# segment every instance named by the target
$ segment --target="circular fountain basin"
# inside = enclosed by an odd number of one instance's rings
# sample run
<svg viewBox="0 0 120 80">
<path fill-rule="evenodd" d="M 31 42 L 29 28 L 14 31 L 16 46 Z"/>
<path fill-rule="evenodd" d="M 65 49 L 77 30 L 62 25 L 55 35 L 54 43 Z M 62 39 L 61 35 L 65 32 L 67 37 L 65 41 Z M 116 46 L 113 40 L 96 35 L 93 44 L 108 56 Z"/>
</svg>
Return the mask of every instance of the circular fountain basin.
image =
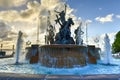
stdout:
<svg viewBox="0 0 120 80">
<path fill-rule="evenodd" d="M 56 44 L 52 45 L 43 45 L 40 47 L 39 58 L 40 62 L 43 66 L 50 67 L 64 68 L 65 67 L 70 68 L 76 66 L 85 66 L 86 64 L 86 59 L 87 47 L 85 46 L 81 46 L 70 44 L 66 45 L 65 43 L 65 45 L 61 44 Z"/>
</svg>

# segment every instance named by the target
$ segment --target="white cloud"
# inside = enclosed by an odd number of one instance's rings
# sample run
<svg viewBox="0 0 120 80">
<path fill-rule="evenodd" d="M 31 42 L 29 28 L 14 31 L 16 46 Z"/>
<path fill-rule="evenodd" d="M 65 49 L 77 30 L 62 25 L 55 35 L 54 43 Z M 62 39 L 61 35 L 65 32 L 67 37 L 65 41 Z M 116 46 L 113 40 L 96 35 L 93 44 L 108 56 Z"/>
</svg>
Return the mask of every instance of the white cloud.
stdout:
<svg viewBox="0 0 120 80">
<path fill-rule="evenodd" d="M 17 11 L 13 10 L 8 10 L 10 11 L 1 11 L 0 14 L 0 18 L 1 20 L 11 22 L 16 20 L 19 19 L 19 13 Z"/>
<path fill-rule="evenodd" d="M 15 7 L 20 6 L 26 3 L 28 0 L 0 0 L 0 6 L 3 7 Z"/>
<path fill-rule="evenodd" d="M 112 32 L 114 33 L 107 33 L 107 34 L 109 37 L 111 45 L 112 45 L 112 44 L 114 41 L 115 36 L 117 32 Z M 102 34 L 101 37 L 102 40 L 105 36 L 105 34 Z"/>
<path fill-rule="evenodd" d="M 39 35 L 42 35 L 41 39 L 42 37 L 42 40 L 43 38 L 42 43 L 44 39 L 42 33 L 43 34 L 44 34 L 46 27 L 47 20 L 48 10 L 52 11 L 51 12 L 51 16 L 49 17 L 53 17 L 51 19 L 51 23 L 52 21 L 53 23 L 56 18 L 56 13 L 54 11 L 56 8 L 59 12 L 60 11 L 64 10 L 64 2 L 63 2 L 60 0 L 41 0 L 41 3 L 40 3 L 36 1 L 29 1 L 26 6 L 27 6 L 27 9 L 18 11 L 16 10 L 12 10 L 0 11 L 0 19 L 3 21 L 8 23 L 9 25 L 14 26 L 14 27 L 18 33 L 19 29 L 20 30 L 27 34 L 28 35 L 30 36 L 26 39 L 30 39 L 30 37 L 35 39 L 36 38 L 35 34 L 36 35 L 38 20 L 37 22 L 38 18 L 38 15 L 43 17 L 42 18 L 40 21 L 41 25 L 40 26 L 40 31 L 43 32 Z M 72 14 L 70 13 L 72 13 L 73 9 L 71 9 L 68 5 L 67 8 L 67 14 L 71 14 L 71 15 L 65 17 L 69 18 L 67 17 L 73 17 L 75 19 L 76 17 Z M 21 1 L 21 4 L 18 5 L 22 5 L 22 1 L 23 0 L 13 0 L 10 4 L 16 3 L 16 4 L 18 3 L 14 1 L 20 1 Z M 3 2 L 2 4 L 1 2 L 1 7 L 3 3 L 4 3 L 7 4 L 9 1 L 5 3 L 4 1 L 4 0 L 3 1 Z M 17 5 L 10 6 L 11 5 L 7 5 L 9 6 L 12 7 Z"/>
<path fill-rule="evenodd" d="M 86 24 L 88 24 L 92 23 L 92 20 L 88 20 L 90 19 L 86 20 Z"/>
<path fill-rule="evenodd" d="M 22 21 L 25 22 L 23 21 L 31 22 L 34 18 L 38 17 L 39 11 L 40 11 L 39 7 L 40 9 L 40 3 L 39 3 L 35 1 L 31 2 L 28 2 L 27 5 L 27 9 L 19 11 L 15 10 L 11 10 L 3 11 L 0 12 L 0 19 L 2 19 L 4 21 L 13 22 L 18 21 Z"/>
<path fill-rule="evenodd" d="M 13 32 L 16 31 L 16 33 L 20 30 L 26 35 L 27 35 L 26 39 L 25 41 L 29 40 L 33 42 L 33 44 L 36 40 L 36 36 L 37 32 L 36 34 L 38 23 L 38 15 L 42 17 L 40 21 L 41 25 L 40 26 L 40 42 L 43 43 L 44 43 L 44 37 L 46 26 L 47 20 L 48 10 L 52 11 L 51 12 L 51 16 L 50 14 L 52 24 L 54 25 L 55 22 L 54 21 L 56 18 L 56 14 L 58 14 L 54 12 L 55 9 L 60 12 L 60 11 L 64 10 L 65 6 L 64 8 L 64 2 L 61 1 L 63 0 L 41 0 L 41 3 L 40 3 L 36 1 L 32 1 L 26 0 L 29 1 L 26 5 L 27 7 L 27 9 L 18 11 L 16 10 L 12 10 L 0 11 L 0 19 L 5 22 L 7 22 L 7 25 L 11 25 L 8 27 L 15 26 L 13 27 L 12 28 L 12 30 L 10 29 L 11 32 L 13 30 Z M 69 7 L 71 6 L 67 5 L 67 6 L 66 21 L 67 19 L 67 18 L 72 17 L 75 24 L 71 28 L 71 29 L 74 34 L 74 31 L 79 24 L 77 23 L 77 19 L 75 15 L 72 12 L 75 10 Z M 92 22 L 91 20 L 87 20 L 89 24 L 90 23 Z M 18 4 L 20 5 L 18 6 L 25 4 L 25 2 L 21 3 L 22 4 Z M 56 24 L 56 28 L 59 29 L 59 28 Z M 14 5 L 10 7 L 16 6 L 17 5 Z M 6 40 L 8 39 L 9 41 L 8 37 Z M 19 0 L 21 1 L 23 0 Z M 8 6 L 10 6 L 9 4 Z M 3 39 L 2 37 L 1 39 Z M 14 3 L 14 0 L 13 1 Z M 2 31 L 1 32 L 2 34 Z M 12 34 L 11 35 L 12 37 Z"/>
<path fill-rule="evenodd" d="M 120 19 L 120 15 L 115 15 L 117 16 L 115 17 Z"/>
<path fill-rule="evenodd" d="M 100 22 L 103 23 L 108 22 L 112 22 L 113 20 L 113 18 L 114 14 L 108 14 L 107 16 L 103 17 L 96 17 L 95 20 Z"/>
<path fill-rule="evenodd" d="M 14 31 L 14 27 L 11 27 L 6 23 L 2 21 L 0 21 L 0 31 L 1 29 L 0 33 L 0 37 L 1 41 L 11 41 L 15 39 L 16 38 L 16 34 L 18 34 Z"/>
<path fill-rule="evenodd" d="M 115 36 L 117 32 L 113 32 L 115 33 L 108 33 L 108 35 L 110 39 L 110 43 L 112 44 L 114 42 Z"/>
<path fill-rule="evenodd" d="M 102 9 L 103 8 L 99 8 L 100 12 Z"/>
<path fill-rule="evenodd" d="M 105 34 L 101 34 L 103 35 L 97 35 L 93 37 L 90 37 L 89 40 L 89 44 L 92 45 L 98 46 L 99 43 L 99 47 L 103 50 L 104 50 L 104 40 Z M 115 36 L 117 32 L 112 32 L 114 33 L 107 33 L 109 37 L 111 46 L 112 46 L 113 42 L 114 42 Z M 94 38 L 98 38 L 99 40 L 99 42 L 97 43 L 95 43 Z"/>
</svg>

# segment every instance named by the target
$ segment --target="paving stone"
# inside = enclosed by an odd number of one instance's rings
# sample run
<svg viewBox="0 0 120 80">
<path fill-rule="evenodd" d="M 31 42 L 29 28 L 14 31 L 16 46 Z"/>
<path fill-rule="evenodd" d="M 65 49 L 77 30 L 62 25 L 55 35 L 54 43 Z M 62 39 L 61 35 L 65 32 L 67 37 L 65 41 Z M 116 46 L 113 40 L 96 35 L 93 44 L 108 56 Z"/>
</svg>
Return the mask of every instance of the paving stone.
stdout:
<svg viewBox="0 0 120 80">
<path fill-rule="evenodd" d="M 120 74 L 115 74 L 117 75 L 113 74 L 104 74 L 106 75 L 102 74 L 100 75 L 84 75 L 83 78 L 85 80 L 120 80 Z"/>
<path fill-rule="evenodd" d="M 23 74 L 9 73 L 0 73 L 0 80 L 44 80 L 44 79 L 46 75 L 39 75 L 35 74 L 37 75 L 27 74 Z"/>
<path fill-rule="evenodd" d="M 106 74 L 104 75 L 105 74 L 97 75 L 47 75 L 33 74 L 23 74 L 9 73 L 0 73 L 0 80 L 120 80 L 120 74 Z"/>
<path fill-rule="evenodd" d="M 73 75 L 75 76 L 71 75 L 48 75 L 44 78 L 47 80 L 82 80 L 81 77 L 81 76 L 77 75 L 79 76 L 75 75 L 77 76 Z"/>
</svg>

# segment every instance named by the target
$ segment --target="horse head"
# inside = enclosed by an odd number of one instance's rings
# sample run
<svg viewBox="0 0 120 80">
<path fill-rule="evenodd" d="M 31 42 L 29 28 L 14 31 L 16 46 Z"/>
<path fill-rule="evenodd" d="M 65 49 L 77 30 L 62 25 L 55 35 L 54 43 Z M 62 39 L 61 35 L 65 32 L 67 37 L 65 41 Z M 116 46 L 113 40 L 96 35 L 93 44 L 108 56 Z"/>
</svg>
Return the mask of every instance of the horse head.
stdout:
<svg viewBox="0 0 120 80">
<path fill-rule="evenodd" d="M 68 21 L 71 26 L 71 24 L 74 25 L 74 23 L 71 17 L 70 19 L 69 17 Z"/>
</svg>

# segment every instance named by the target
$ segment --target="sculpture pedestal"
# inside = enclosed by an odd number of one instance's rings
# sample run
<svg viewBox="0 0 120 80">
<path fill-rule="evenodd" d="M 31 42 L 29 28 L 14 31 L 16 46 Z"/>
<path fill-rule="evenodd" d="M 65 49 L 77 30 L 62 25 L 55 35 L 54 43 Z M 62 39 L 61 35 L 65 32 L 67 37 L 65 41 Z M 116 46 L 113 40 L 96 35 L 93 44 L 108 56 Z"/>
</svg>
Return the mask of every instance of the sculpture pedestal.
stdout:
<svg viewBox="0 0 120 80">
<path fill-rule="evenodd" d="M 86 58 L 87 48 L 85 46 L 71 45 L 73 44 L 67 45 L 56 44 L 54 45 L 44 45 L 40 47 L 39 59 L 41 64 L 44 66 L 48 67 L 52 67 L 56 68 L 54 67 L 61 68 L 65 68 L 63 67 L 70 68 L 76 66 L 85 66 L 86 64 Z"/>
</svg>

